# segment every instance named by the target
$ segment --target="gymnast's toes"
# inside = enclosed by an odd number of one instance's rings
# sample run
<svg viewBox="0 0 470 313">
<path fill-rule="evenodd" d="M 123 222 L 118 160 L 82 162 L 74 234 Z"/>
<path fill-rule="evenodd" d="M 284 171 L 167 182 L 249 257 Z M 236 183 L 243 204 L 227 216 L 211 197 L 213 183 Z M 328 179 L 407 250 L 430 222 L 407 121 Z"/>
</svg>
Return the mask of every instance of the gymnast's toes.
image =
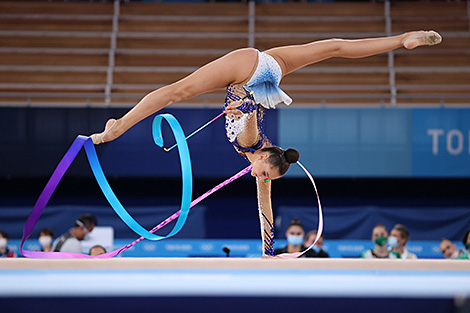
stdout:
<svg viewBox="0 0 470 313">
<path fill-rule="evenodd" d="M 434 31 L 422 31 L 413 33 L 406 39 L 403 44 L 405 48 L 409 49 L 413 49 L 419 46 L 426 45 L 434 45 L 439 44 L 442 40 L 442 38 L 440 34 Z"/>
<path fill-rule="evenodd" d="M 90 137 L 95 145 L 97 145 L 103 143 L 102 137 L 101 134 L 94 134 L 90 136 Z"/>
</svg>

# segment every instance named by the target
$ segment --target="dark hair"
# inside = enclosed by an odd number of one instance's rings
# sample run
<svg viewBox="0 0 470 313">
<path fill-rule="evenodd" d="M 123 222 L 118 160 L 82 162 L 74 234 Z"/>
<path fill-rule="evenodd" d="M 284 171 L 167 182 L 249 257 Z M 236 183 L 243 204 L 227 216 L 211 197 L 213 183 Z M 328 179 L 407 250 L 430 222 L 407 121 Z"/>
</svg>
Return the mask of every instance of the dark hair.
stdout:
<svg viewBox="0 0 470 313">
<path fill-rule="evenodd" d="M 296 163 L 299 158 L 299 153 L 297 150 L 290 148 L 286 150 L 276 146 L 264 148 L 260 151 L 271 153 L 268 158 L 268 162 L 279 169 L 280 175 L 284 175 L 287 171 L 291 163 Z"/>
<path fill-rule="evenodd" d="M 93 226 L 96 226 L 97 224 L 97 219 L 92 214 L 86 213 L 80 216 L 75 223 L 75 227 L 83 226 L 76 222 L 78 221 L 85 225 L 85 227 L 89 229 Z"/>
<path fill-rule="evenodd" d="M 395 225 L 394 228 L 392 228 L 400 232 L 402 238 L 406 239 L 406 241 L 408 241 L 410 234 L 409 236 L 409 231 L 407 227 L 403 225 L 399 224 Z"/>
<path fill-rule="evenodd" d="M 293 218 L 290 222 L 287 228 L 288 229 L 292 226 L 298 226 L 302 228 L 303 231 L 304 229 L 302 222 L 297 218 Z"/>
<path fill-rule="evenodd" d="M 470 228 L 469 230 L 467 230 L 463 238 L 462 237 L 462 242 L 464 245 L 466 249 L 466 247 L 467 243 L 468 245 L 467 239 L 468 241 L 468 236 L 470 232 Z"/>
<path fill-rule="evenodd" d="M 100 248 L 105 252 L 103 253 L 107 253 L 107 252 L 106 248 L 101 245 L 95 245 L 91 247 L 89 251 L 89 255 L 93 249 L 96 248 Z"/>
<path fill-rule="evenodd" d="M 54 238 L 54 235 L 51 229 L 49 228 L 44 228 L 40 230 L 39 234 L 40 236 L 42 232 L 44 234 L 46 235 L 52 237 L 50 238 Z"/>
<path fill-rule="evenodd" d="M 8 240 L 9 238 L 8 234 L 4 231 L 0 231 L 0 235 L 4 238 Z"/>
</svg>

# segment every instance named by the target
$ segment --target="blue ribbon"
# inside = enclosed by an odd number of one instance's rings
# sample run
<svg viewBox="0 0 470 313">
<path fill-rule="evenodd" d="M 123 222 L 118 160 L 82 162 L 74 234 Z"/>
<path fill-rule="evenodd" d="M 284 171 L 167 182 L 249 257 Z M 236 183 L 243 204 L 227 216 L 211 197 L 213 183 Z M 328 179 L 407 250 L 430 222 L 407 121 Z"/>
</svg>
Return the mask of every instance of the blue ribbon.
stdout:
<svg viewBox="0 0 470 313">
<path fill-rule="evenodd" d="M 181 204 L 181 209 L 179 217 L 171 232 L 166 236 L 158 236 L 148 231 L 132 218 L 117 198 L 110 186 L 101 167 L 94 145 L 90 137 L 78 135 L 75 140 L 57 167 L 35 205 L 24 227 L 22 244 L 30 235 L 40 216 L 61 179 L 83 146 L 84 146 L 91 169 L 103 193 L 114 210 L 117 214 L 129 228 L 144 238 L 151 240 L 161 240 L 173 236 L 179 232 L 186 222 L 189 213 L 192 194 L 192 170 L 189 150 L 183 130 L 175 117 L 169 114 L 162 114 L 155 117 L 152 129 L 155 143 L 161 147 L 163 146 L 163 140 L 161 132 L 161 123 L 163 118 L 166 119 L 170 126 L 176 140 L 180 157 L 183 182 L 183 192 Z M 36 253 L 29 250 L 30 254 Z"/>
<path fill-rule="evenodd" d="M 188 145 L 183 131 L 180 125 L 174 116 L 170 114 L 162 114 L 155 117 L 152 127 L 152 131 L 154 139 L 156 145 L 163 147 L 163 138 L 161 132 L 161 123 L 163 118 L 166 119 L 175 137 L 178 147 L 181 165 L 183 182 L 183 188 L 181 206 L 181 212 L 175 225 L 171 232 L 166 236 L 161 236 L 151 233 L 139 224 L 126 210 L 117 198 L 110 186 L 105 176 L 99 161 L 91 138 L 86 137 L 85 146 L 85 150 L 93 173 L 103 193 L 114 210 L 117 214 L 134 232 L 147 239 L 152 240 L 161 240 L 173 236 L 179 232 L 186 222 L 189 213 L 192 194 L 192 170 Z"/>
</svg>

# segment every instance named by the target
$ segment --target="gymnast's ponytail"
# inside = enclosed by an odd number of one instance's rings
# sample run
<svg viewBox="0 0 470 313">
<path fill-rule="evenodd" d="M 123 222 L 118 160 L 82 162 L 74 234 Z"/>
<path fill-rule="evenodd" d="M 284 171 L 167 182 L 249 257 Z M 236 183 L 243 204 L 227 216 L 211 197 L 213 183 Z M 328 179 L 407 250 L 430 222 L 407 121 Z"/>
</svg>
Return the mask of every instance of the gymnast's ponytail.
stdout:
<svg viewBox="0 0 470 313">
<path fill-rule="evenodd" d="M 270 153 L 269 157 L 268 157 L 267 161 L 272 164 L 272 166 L 278 167 L 280 175 L 284 175 L 287 171 L 289 169 L 289 165 L 298 161 L 299 157 L 299 152 L 295 149 L 290 148 L 286 150 L 276 146 L 261 149 L 262 152 L 266 152 Z"/>
</svg>

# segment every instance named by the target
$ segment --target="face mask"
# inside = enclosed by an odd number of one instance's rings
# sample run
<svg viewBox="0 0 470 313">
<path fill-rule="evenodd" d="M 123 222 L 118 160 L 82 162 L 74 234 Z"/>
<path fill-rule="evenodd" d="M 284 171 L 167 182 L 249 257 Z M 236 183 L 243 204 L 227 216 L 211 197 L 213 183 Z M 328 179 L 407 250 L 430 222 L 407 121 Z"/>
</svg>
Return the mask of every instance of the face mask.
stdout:
<svg viewBox="0 0 470 313">
<path fill-rule="evenodd" d="M 312 249 L 313 250 L 318 254 L 320 252 L 320 248 L 316 246 L 313 246 Z"/>
<path fill-rule="evenodd" d="M 391 235 L 388 239 L 388 244 L 391 248 L 395 248 L 398 247 L 398 241 L 396 237 L 392 236 Z"/>
<path fill-rule="evenodd" d="M 44 247 L 48 247 L 50 246 L 52 242 L 52 238 L 48 236 L 40 236 L 38 240 L 39 240 L 40 245 Z"/>
<path fill-rule="evenodd" d="M 387 243 L 387 237 L 377 237 L 374 242 L 381 247 L 386 245 Z"/>
<path fill-rule="evenodd" d="M 0 249 L 6 248 L 7 246 L 7 239 L 3 238 L 0 238 Z"/>
<path fill-rule="evenodd" d="M 457 250 L 455 251 L 454 252 L 449 258 L 450 259 L 457 259 L 459 256 L 459 251 Z"/>
<path fill-rule="evenodd" d="M 303 242 L 303 238 L 304 237 L 300 236 L 289 235 L 287 238 L 288 243 L 294 246 L 301 245 Z"/>
</svg>

